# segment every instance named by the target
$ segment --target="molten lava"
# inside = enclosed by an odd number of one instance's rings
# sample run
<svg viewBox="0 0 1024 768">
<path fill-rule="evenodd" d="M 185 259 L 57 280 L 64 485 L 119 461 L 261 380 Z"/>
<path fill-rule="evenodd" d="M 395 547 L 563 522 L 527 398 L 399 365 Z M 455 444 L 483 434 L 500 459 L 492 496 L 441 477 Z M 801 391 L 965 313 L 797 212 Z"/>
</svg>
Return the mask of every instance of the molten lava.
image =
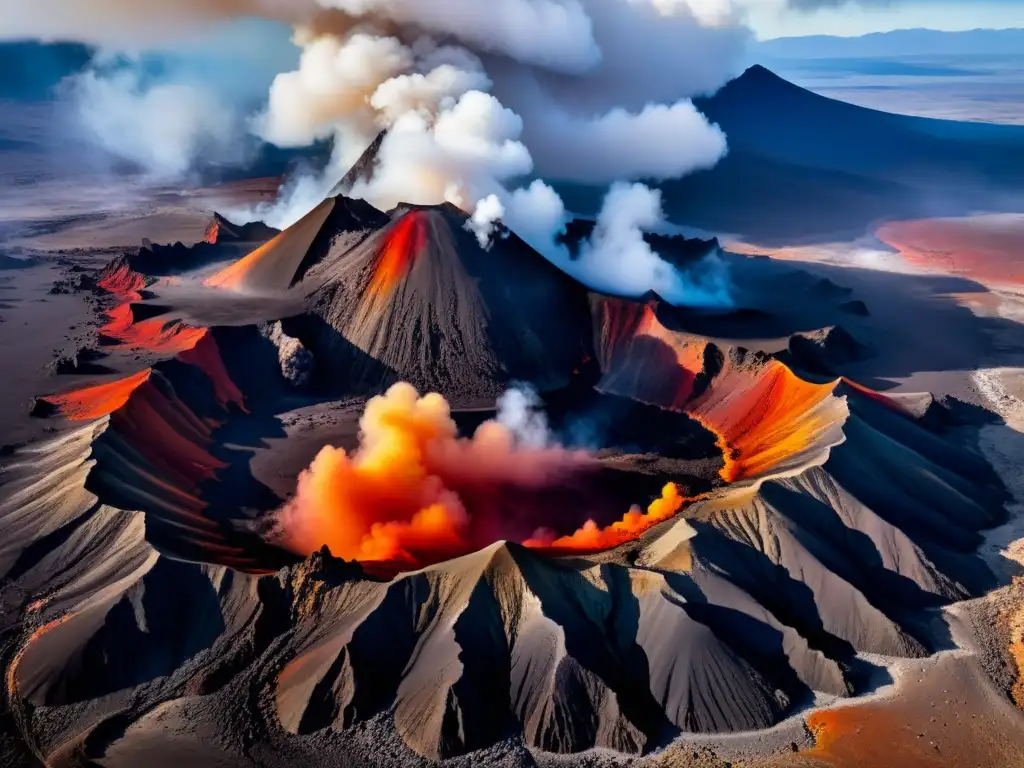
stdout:
<svg viewBox="0 0 1024 768">
<path fill-rule="evenodd" d="M 277 513 L 277 535 L 282 546 L 305 556 L 327 545 L 335 556 L 368 564 L 370 571 L 386 574 L 455 557 L 486 546 L 498 540 L 523 540 L 530 546 L 551 551 L 604 549 L 635 538 L 655 524 L 676 514 L 685 500 L 671 483 L 645 516 L 636 508 L 604 530 L 590 521 L 573 535 L 560 537 L 538 525 L 523 534 L 520 521 L 500 505 L 500 500 L 530 490 L 556 489 L 579 474 L 594 470 L 599 463 L 587 453 L 558 447 L 530 447 L 518 444 L 511 430 L 495 421 L 484 422 L 470 438 L 459 438 L 446 401 L 437 393 L 420 397 L 412 386 L 402 383 L 368 402 L 361 423 L 361 445 L 352 455 L 331 446 L 325 447 L 299 479 L 296 497 Z M 566 510 L 577 522 L 586 518 L 587 510 Z"/>
</svg>

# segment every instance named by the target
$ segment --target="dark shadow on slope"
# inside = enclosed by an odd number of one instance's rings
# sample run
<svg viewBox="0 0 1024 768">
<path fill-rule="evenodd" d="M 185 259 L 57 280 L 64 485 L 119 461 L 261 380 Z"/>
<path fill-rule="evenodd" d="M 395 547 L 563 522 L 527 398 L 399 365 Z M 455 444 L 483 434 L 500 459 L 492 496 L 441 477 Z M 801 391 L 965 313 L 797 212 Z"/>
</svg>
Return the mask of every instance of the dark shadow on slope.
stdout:
<svg viewBox="0 0 1024 768">
<path fill-rule="evenodd" d="M 162 557 L 144 578 L 138 587 L 124 596 L 111 610 L 102 626 L 89 640 L 82 651 L 79 663 L 65 668 L 61 678 L 62 685 L 51 687 L 47 694 L 47 704 L 54 705 L 84 701 L 143 684 L 171 674 L 186 661 L 214 644 L 225 629 L 218 598 L 212 583 L 202 572 Z"/>
<path fill-rule="evenodd" d="M 815 596 L 808 585 L 793 578 L 784 567 L 771 561 L 766 554 L 747 543 L 731 539 L 715 525 L 705 520 L 687 519 L 697 532 L 692 544 L 699 557 L 715 567 L 718 572 L 752 596 L 783 623 L 798 630 L 812 647 L 835 659 L 850 660 L 855 654 L 855 649 L 849 642 L 829 633 L 825 628 Z"/>
<path fill-rule="evenodd" d="M 644 735 L 645 743 L 632 745 L 620 744 L 619 750 L 646 753 L 670 743 L 682 731 L 669 721 L 662 706 L 653 696 L 649 688 L 650 672 L 645 651 L 636 641 L 639 624 L 639 606 L 630 586 L 628 572 L 616 566 L 601 565 L 603 579 L 609 590 L 605 593 L 581 575 L 568 570 L 562 575 L 562 588 L 554 589 L 550 580 L 530 557 L 519 557 L 517 561 L 526 584 L 539 599 L 545 616 L 563 628 L 566 653 L 576 663 L 602 680 L 615 694 L 621 714 Z M 570 687 L 560 704 L 561 716 L 573 723 L 565 727 L 577 737 L 571 750 L 578 751 L 598 745 L 596 728 L 598 712 L 584 710 L 578 703 L 589 699 L 582 691 L 573 696 L 572 685 L 585 686 L 585 681 L 573 676 L 569 667 L 560 675 L 562 685 Z M 603 619 L 604 626 L 588 630 L 594 619 L 585 612 L 582 606 L 606 604 L 609 611 Z M 565 745 L 543 739 L 537 746 L 548 751 L 565 751 Z M 613 642 L 594 642 L 597 637 L 607 638 Z"/>
<path fill-rule="evenodd" d="M 783 635 L 781 631 L 741 611 L 725 606 L 710 603 L 701 588 L 689 575 L 677 572 L 662 571 L 665 581 L 686 600 L 683 608 L 693 619 L 705 625 L 737 651 L 772 685 L 786 694 L 791 704 L 784 714 L 810 704 L 814 698 L 814 693 L 798 676 L 786 655 Z"/>
</svg>

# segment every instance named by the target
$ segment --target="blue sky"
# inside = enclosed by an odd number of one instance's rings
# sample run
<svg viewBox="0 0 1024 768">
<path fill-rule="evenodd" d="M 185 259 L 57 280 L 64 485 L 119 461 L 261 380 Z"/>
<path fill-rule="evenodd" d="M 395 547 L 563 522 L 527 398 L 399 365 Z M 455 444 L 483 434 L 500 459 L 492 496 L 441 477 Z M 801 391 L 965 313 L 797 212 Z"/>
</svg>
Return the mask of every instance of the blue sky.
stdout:
<svg viewBox="0 0 1024 768">
<path fill-rule="evenodd" d="M 751 9 L 750 22 L 761 39 L 782 36 L 820 34 L 851 36 L 894 29 L 923 27 L 950 31 L 980 28 L 1024 27 L 1024 0 L 901 0 L 849 3 L 812 12 L 779 11 L 782 0 L 746 0 Z M 823 1 L 822 6 L 835 5 Z"/>
</svg>

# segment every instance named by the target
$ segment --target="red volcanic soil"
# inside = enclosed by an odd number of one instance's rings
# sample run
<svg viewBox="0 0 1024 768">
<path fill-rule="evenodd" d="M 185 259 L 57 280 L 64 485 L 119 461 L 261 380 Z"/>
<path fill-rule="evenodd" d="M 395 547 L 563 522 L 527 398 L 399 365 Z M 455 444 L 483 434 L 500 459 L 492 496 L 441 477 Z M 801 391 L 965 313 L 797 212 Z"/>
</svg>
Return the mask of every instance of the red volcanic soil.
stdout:
<svg viewBox="0 0 1024 768">
<path fill-rule="evenodd" d="M 63 394 L 46 396 L 40 399 L 53 406 L 58 414 L 72 421 L 83 421 L 98 418 L 109 414 L 125 405 L 134 391 L 149 379 L 152 370 L 148 368 L 125 378 Z"/>
<path fill-rule="evenodd" d="M 712 382 L 707 380 L 706 362 L 710 344 L 704 339 L 668 329 L 658 320 L 654 307 L 604 298 L 598 302 L 595 315 L 600 342 L 598 352 L 603 370 L 616 372 L 603 378 L 601 388 L 683 411 L 717 436 L 725 461 L 719 475 L 728 483 L 769 473 L 786 461 L 812 448 L 839 416 L 831 396 L 838 382 L 818 384 L 803 380 L 782 363 L 774 359 L 737 361 L 724 357 Z M 700 390 L 701 378 L 708 389 Z"/>
<path fill-rule="evenodd" d="M 107 312 L 108 322 L 99 329 L 101 335 L 116 342 L 118 346 L 130 348 L 142 348 L 152 352 L 164 354 L 174 354 L 190 349 L 196 345 L 206 332 L 205 328 L 188 326 L 178 321 L 168 322 L 165 318 L 157 317 L 137 322 L 133 320 L 131 304 L 127 303 L 116 306 Z"/>
<path fill-rule="evenodd" d="M 1020 727 L 1019 715 L 1009 703 L 994 694 L 975 660 L 946 656 L 932 663 L 923 662 L 920 670 L 909 671 L 894 697 L 815 712 L 807 717 L 806 722 L 816 741 L 815 747 L 785 761 L 788 766 L 828 766 L 832 768 L 870 768 L 885 766 L 904 768 L 942 768 L 946 766 L 978 766 L 982 768 L 1020 768 L 1024 763 L 1024 754 L 1019 747 Z"/>
<path fill-rule="evenodd" d="M 97 282 L 98 287 L 117 297 L 121 303 L 106 311 L 108 320 L 99 330 L 100 335 L 117 346 L 128 348 L 140 348 L 160 354 L 175 354 L 193 348 L 205 334 L 205 328 L 188 326 L 178 321 L 170 321 L 160 316 L 136 322 L 133 315 L 132 302 L 142 301 L 142 292 L 150 282 L 145 276 L 135 271 L 123 260 L 107 268 Z"/>
<path fill-rule="evenodd" d="M 686 412 L 719 436 L 726 462 L 720 473 L 724 481 L 732 482 L 769 473 L 787 458 L 806 451 L 826 428 L 834 415 L 831 411 L 818 409 L 833 393 L 836 383 L 814 384 L 799 378 L 783 364 L 773 359 L 760 373 L 736 387 L 723 397 L 711 397 Z"/>
<path fill-rule="evenodd" d="M 106 270 L 97 282 L 98 287 L 127 301 L 137 301 L 141 299 L 140 292 L 146 287 L 147 281 L 144 276 L 132 270 L 127 262 L 122 262 Z"/>
<path fill-rule="evenodd" d="M 221 405 L 227 407 L 230 403 L 238 406 L 241 410 L 246 411 L 243 394 L 232 380 L 225 366 L 215 339 L 207 330 L 203 329 L 203 333 L 197 342 L 189 349 L 184 350 L 176 358 L 181 361 L 198 367 L 204 371 L 213 384 L 216 398 Z"/>
<path fill-rule="evenodd" d="M 128 377 L 62 394 L 43 396 L 40 400 L 50 405 L 57 414 L 73 421 L 83 421 L 98 418 L 115 412 L 127 403 L 132 394 L 148 381 L 151 375 L 151 369 L 147 368 Z M 182 342 L 186 336 L 190 340 L 189 347 L 179 350 L 178 360 L 200 368 L 212 382 L 217 400 L 223 407 L 232 404 L 245 411 L 243 395 L 230 377 L 225 367 L 215 340 L 206 328 L 195 328 L 177 338 Z"/>
<path fill-rule="evenodd" d="M 876 233 L 878 238 L 900 252 L 901 256 L 914 265 L 960 275 L 987 283 L 1024 284 L 1024 216 L 987 215 L 967 218 L 928 219 L 891 222 L 880 226 Z"/>
</svg>

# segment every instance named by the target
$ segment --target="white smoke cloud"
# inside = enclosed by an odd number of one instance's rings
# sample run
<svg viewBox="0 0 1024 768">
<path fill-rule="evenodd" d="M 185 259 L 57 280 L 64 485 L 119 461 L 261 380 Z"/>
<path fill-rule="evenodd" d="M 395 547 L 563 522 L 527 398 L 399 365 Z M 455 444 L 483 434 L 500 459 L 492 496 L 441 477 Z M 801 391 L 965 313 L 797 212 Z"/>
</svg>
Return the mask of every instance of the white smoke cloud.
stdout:
<svg viewBox="0 0 1024 768">
<path fill-rule="evenodd" d="M 211 91 L 187 84 L 146 84 L 134 67 L 109 71 L 91 69 L 68 79 L 63 85 L 74 104 L 86 134 L 111 155 L 133 163 L 158 180 L 182 177 L 201 159 L 224 164 L 242 162 L 249 145 L 238 137 L 243 134 L 240 117 Z"/>
<path fill-rule="evenodd" d="M 557 444 L 552 433 L 538 393 L 534 388 L 527 384 L 516 384 L 497 399 L 497 409 L 496 421 L 507 428 L 511 432 L 520 448 L 539 449 L 551 447 Z"/>
<path fill-rule="evenodd" d="M 496 194 L 491 194 L 479 201 L 466 225 L 466 229 L 474 233 L 481 247 L 486 249 L 490 247 L 497 225 L 505 217 L 505 208 Z"/>
<path fill-rule="evenodd" d="M 552 261 L 581 282 L 597 291 L 634 298 L 652 291 L 676 306 L 707 307 L 731 307 L 730 282 L 725 264 L 715 255 L 710 255 L 685 271 L 678 269 L 658 255 L 645 240 L 644 233 L 661 229 L 665 223 L 660 190 L 651 189 L 641 184 L 614 183 L 604 201 L 592 236 L 582 243 L 577 258 L 572 258 L 564 247 L 544 251 Z"/>
<path fill-rule="evenodd" d="M 298 69 L 278 75 L 271 86 L 268 105 L 257 126 L 262 138 L 281 147 L 299 147 L 344 133 L 353 138 L 368 136 L 367 145 L 378 129 L 374 111 L 369 102 L 377 88 L 413 65 L 412 52 L 397 39 L 366 34 L 355 34 L 346 39 L 330 36 L 315 38 L 304 47 Z"/>
<path fill-rule="evenodd" d="M 726 153 L 726 137 L 718 127 L 710 124 L 689 100 L 684 100 L 670 106 L 651 104 L 638 113 L 630 113 L 623 109 L 616 109 L 594 118 L 565 112 L 552 102 L 547 109 L 531 109 L 529 143 L 538 168 L 546 170 L 549 177 L 587 183 L 603 183 L 630 178 L 663 179 L 678 178 L 694 171 L 711 167 Z"/>
<path fill-rule="evenodd" d="M 531 172 L 533 166 L 529 152 L 519 140 L 522 130 L 522 118 L 506 108 L 492 95 L 472 89 L 444 108 L 432 119 L 417 112 L 404 113 L 391 127 L 380 148 L 377 171 L 369 181 L 357 183 L 349 194 L 364 198 L 385 209 L 401 203 L 430 204 L 448 201 L 472 211 L 480 200 L 503 189 L 506 182 Z"/>
</svg>

